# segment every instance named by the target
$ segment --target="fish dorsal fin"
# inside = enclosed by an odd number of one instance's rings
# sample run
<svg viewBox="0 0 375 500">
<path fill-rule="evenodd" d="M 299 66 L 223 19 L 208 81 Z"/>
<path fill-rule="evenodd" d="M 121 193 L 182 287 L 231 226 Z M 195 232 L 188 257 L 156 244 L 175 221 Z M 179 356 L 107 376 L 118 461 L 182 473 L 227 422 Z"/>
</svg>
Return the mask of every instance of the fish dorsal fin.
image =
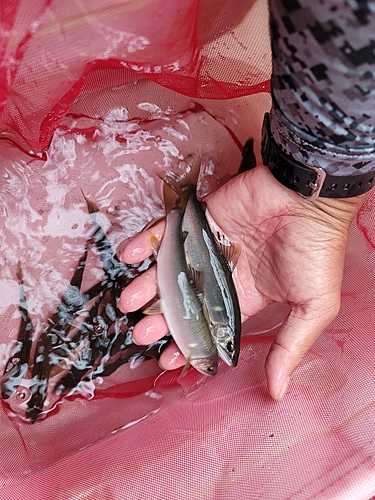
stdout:
<svg viewBox="0 0 375 500">
<path fill-rule="evenodd" d="M 152 315 L 159 314 L 163 313 L 163 304 L 161 299 L 158 299 L 145 309 L 143 310 L 143 314 L 148 315 Z"/>
<path fill-rule="evenodd" d="M 218 248 L 225 259 L 228 265 L 230 271 L 233 272 L 237 265 L 242 249 L 240 244 L 230 242 L 223 234 L 216 232 L 215 238 Z"/>
</svg>

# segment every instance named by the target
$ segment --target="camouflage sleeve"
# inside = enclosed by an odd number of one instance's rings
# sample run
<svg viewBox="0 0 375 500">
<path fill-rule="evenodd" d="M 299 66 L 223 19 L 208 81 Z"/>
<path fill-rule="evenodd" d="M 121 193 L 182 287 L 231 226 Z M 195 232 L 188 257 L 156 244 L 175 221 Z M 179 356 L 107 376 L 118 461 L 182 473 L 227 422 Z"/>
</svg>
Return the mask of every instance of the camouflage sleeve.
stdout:
<svg viewBox="0 0 375 500">
<path fill-rule="evenodd" d="M 285 152 L 298 161 L 323 168 L 330 174 L 341 175 L 363 174 L 375 170 L 375 2 L 370 0 L 270 0 L 270 21 L 273 57 L 271 131 L 275 140 Z"/>
</svg>

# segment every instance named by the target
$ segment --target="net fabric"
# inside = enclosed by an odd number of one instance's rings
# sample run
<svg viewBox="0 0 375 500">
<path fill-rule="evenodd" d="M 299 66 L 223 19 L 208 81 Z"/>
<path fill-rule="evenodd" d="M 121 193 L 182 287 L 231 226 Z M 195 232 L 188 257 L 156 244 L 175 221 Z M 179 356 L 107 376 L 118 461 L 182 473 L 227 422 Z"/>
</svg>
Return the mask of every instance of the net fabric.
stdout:
<svg viewBox="0 0 375 500">
<path fill-rule="evenodd" d="M 208 380 L 192 370 L 182 379 L 177 372 L 162 373 L 152 360 L 131 369 L 127 366 L 63 401 L 42 420 L 30 425 L 14 417 L 5 404 L 0 411 L 2 433 L 0 498 L 5 499 L 41 499 L 120 498 L 249 499 L 257 498 L 300 499 L 369 499 L 375 492 L 374 441 L 374 374 L 375 197 L 373 192 L 362 208 L 351 230 L 346 262 L 340 315 L 314 346 L 294 376 L 284 400 L 278 404 L 267 396 L 263 365 L 270 343 L 287 310 L 277 303 L 245 324 L 240 364 L 234 371 L 221 363 L 217 377 Z M 135 81 L 129 69 L 103 65 L 90 71 L 76 100 L 57 122 L 45 158 L 31 157 L 7 141 L 2 141 L 1 154 L 1 295 L 0 304 L 3 326 L 0 336 L 2 367 L 19 328 L 19 284 L 16 278 L 17 264 L 21 260 L 29 312 L 39 333 L 51 312 L 56 308 L 93 227 L 81 190 L 101 207 L 98 219 L 115 251 L 119 253 L 125 240 L 140 230 L 148 220 L 162 212 L 161 183 L 155 173 L 176 164 L 191 152 L 201 154 L 204 174 L 199 189 L 203 196 L 235 174 L 241 159 L 241 145 L 253 133 L 259 159 L 259 133 L 263 113 L 270 108 L 269 95 L 261 94 L 220 102 L 182 95 L 147 78 Z M 92 255 L 86 279 L 95 281 L 101 271 L 98 256 Z M 262 24 L 266 35 L 266 17 L 252 17 L 254 24 Z"/>
<path fill-rule="evenodd" d="M 121 85 L 144 78 L 150 79 L 166 87 L 192 97 L 216 99 L 232 98 L 267 89 L 269 76 L 268 41 L 262 35 L 262 30 L 268 30 L 264 21 L 267 17 L 266 3 L 249 0 L 242 2 L 203 0 L 134 0 L 130 1 L 110 0 L 90 2 L 86 1 L 37 0 L 31 4 L 25 0 L 4 0 L 1 7 L 3 32 L 1 53 L 0 106 L 0 133 L 15 140 L 26 149 L 36 153 L 46 148 L 57 125 L 75 99 L 86 91 L 99 91 L 113 85 L 103 69 L 114 68 L 125 70 L 121 74 Z M 251 54 L 246 50 L 251 46 Z"/>
</svg>

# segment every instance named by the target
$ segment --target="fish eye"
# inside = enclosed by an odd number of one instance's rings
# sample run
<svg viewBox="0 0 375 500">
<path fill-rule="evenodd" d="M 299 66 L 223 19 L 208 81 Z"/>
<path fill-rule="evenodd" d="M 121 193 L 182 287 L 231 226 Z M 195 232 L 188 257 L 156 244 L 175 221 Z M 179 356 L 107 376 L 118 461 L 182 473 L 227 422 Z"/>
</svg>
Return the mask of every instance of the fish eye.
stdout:
<svg viewBox="0 0 375 500">
<path fill-rule="evenodd" d="M 25 401 L 30 398 L 31 393 L 30 392 L 28 388 L 21 386 L 20 386 L 17 391 L 16 394 L 16 398 L 21 401 Z"/>
<path fill-rule="evenodd" d="M 235 352 L 234 351 L 234 349 L 233 342 L 231 340 L 228 340 L 226 344 L 226 350 L 231 353 Z"/>
</svg>

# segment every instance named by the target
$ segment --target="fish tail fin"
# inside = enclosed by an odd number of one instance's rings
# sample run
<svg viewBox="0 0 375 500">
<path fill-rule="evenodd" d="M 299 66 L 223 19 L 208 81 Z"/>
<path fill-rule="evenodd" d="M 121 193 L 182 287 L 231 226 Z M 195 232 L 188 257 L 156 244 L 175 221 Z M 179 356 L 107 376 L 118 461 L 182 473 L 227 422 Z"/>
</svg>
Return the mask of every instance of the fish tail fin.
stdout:
<svg viewBox="0 0 375 500">
<path fill-rule="evenodd" d="M 23 274 L 20 261 L 18 261 L 17 266 L 17 268 L 16 275 L 18 279 L 21 284 L 23 283 Z"/>
<path fill-rule="evenodd" d="M 180 195 L 171 187 L 169 183 L 165 182 L 164 185 L 163 190 L 164 200 L 165 210 L 167 214 L 173 209 L 177 207 L 179 205 Z"/>
<path fill-rule="evenodd" d="M 89 213 L 92 214 L 96 213 L 100 211 L 99 207 L 92 201 L 88 198 L 86 196 L 82 190 L 81 191 L 83 196 L 86 202 Z"/>
<path fill-rule="evenodd" d="M 176 207 L 180 208 L 184 211 L 191 191 L 196 189 L 197 183 L 199 178 L 201 167 L 201 160 L 200 156 L 196 156 L 189 164 L 185 171 L 181 176 L 177 177 L 173 174 L 164 172 L 157 175 L 164 181 L 164 200 L 166 212 L 167 213 L 172 209 Z"/>
<path fill-rule="evenodd" d="M 180 197 L 178 201 L 178 207 L 183 211 L 185 211 L 186 206 L 188 202 L 191 191 L 195 188 L 193 187 L 195 186 L 189 185 L 183 189 Z"/>
<path fill-rule="evenodd" d="M 187 187 L 192 188 L 196 188 L 198 181 L 201 169 L 201 158 L 198 154 L 198 156 L 194 157 L 192 161 L 189 162 L 188 166 L 185 171 L 179 179 L 178 181 L 180 185 L 182 190 Z"/>
</svg>

